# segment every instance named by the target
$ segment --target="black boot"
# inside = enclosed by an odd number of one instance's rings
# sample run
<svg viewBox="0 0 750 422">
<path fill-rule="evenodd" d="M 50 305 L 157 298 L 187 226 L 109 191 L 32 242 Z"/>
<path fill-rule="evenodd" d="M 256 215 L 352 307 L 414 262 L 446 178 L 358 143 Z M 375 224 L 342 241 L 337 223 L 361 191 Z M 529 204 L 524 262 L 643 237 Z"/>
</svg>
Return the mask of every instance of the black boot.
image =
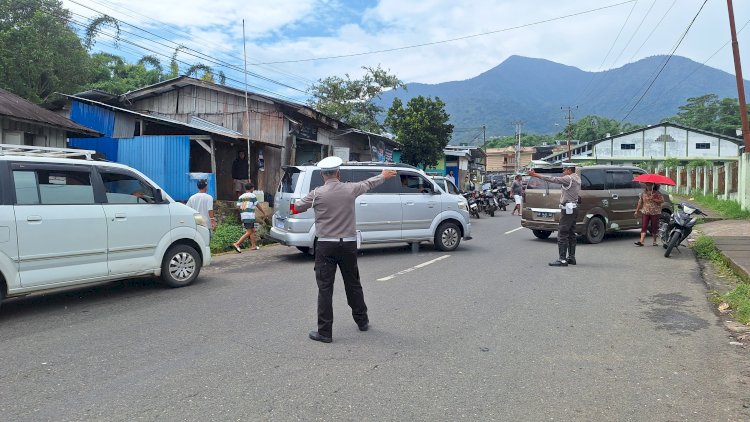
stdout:
<svg viewBox="0 0 750 422">
<path fill-rule="evenodd" d="M 559 256 L 560 258 L 556 261 L 551 262 L 550 261 L 549 266 L 568 266 L 567 260 L 566 259 L 567 249 L 567 245 L 565 244 L 558 244 Z"/>
<path fill-rule="evenodd" d="M 576 252 L 576 244 L 572 244 L 568 246 L 568 254 L 567 263 L 570 265 L 576 265 L 575 250 Z"/>
</svg>

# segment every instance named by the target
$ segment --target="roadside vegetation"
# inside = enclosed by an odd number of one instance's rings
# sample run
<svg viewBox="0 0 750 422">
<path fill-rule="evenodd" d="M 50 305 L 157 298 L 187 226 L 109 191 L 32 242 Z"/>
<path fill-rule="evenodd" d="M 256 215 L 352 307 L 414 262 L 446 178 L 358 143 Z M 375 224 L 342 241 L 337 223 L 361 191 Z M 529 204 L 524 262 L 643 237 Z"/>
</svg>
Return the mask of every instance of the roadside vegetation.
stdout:
<svg viewBox="0 0 750 422">
<path fill-rule="evenodd" d="M 232 244 L 244 234 L 245 230 L 243 226 L 236 217 L 234 218 L 227 218 L 219 224 L 218 224 L 211 240 L 210 247 L 212 253 L 221 253 L 229 251 L 233 251 Z M 260 246 L 271 243 L 267 237 L 269 230 L 269 226 L 266 222 L 261 220 L 256 231 L 256 243 Z M 241 245 L 243 249 L 249 247 L 249 239 Z"/>
<path fill-rule="evenodd" d="M 722 217 L 726 219 L 750 219 L 750 211 L 742 209 L 739 203 L 735 201 L 720 199 L 712 195 L 705 195 L 695 190 L 690 197 L 690 201 L 710 209 L 714 211 Z"/>
<path fill-rule="evenodd" d="M 713 240 L 709 237 L 705 236 L 701 236 L 696 241 L 692 247 L 698 257 L 711 262 L 720 276 L 736 280 L 737 284 L 734 289 L 722 295 L 716 297 L 720 310 L 725 310 L 727 307 L 733 310 L 735 319 L 744 324 L 750 324 L 750 279 L 741 276 L 731 268 L 727 260 L 716 247 Z"/>
</svg>

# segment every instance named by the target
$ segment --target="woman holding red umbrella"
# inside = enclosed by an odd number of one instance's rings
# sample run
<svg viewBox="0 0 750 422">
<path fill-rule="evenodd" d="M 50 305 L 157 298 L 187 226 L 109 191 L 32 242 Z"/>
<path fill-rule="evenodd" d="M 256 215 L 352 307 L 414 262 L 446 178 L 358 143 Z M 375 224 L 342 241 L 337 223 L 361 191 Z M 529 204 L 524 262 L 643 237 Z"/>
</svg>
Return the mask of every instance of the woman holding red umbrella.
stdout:
<svg viewBox="0 0 750 422">
<path fill-rule="evenodd" d="M 638 246 L 642 246 L 645 239 L 649 225 L 653 236 L 653 246 L 657 246 L 659 220 L 661 213 L 661 206 L 664 201 L 663 195 L 659 192 L 659 185 L 649 182 L 643 184 L 645 190 L 640 194 L 634 215 L 638 216 L 639 210 L 642 214 L 642 225 L 641 229 L 640 240 L 634 243 Z"/>
</svg>

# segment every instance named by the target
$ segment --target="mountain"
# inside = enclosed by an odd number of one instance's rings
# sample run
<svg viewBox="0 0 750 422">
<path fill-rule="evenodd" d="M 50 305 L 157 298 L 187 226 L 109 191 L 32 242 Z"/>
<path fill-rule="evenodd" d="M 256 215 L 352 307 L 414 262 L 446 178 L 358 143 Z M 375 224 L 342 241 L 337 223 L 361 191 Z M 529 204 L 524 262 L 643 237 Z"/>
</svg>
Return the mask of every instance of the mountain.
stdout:
<svg viewBox="0 0 750 422">
<path fill-rule="evenodd" d="M 383 94 L 379 104 L 387 110 L 396 96 L 406 103 L 410 98 L 420 96 L 439 97 L 446 105 L 446 110 L 451 116 L 451 122 L 457 129 L 453 141 L 481 143 L 481 131 L 461 130 L 486 125 L 486 137 L 512 134 L 514 130 L 511 121 L 523 120 L 523 133 L 558 133 L 566 124 L 566 114 L 560 107 L 578 106 L 573 112 L 574 118 L 596 115 L 643 125 L 657 123 L 662 119 L 677 114 L 679 106 L 684 105 L 687 98 L 716 93 L 720 98 L 737 97 L 735 76 L 680 56 L 673 56 L 649 91 L 634 109 L 636 103 L 665 61 L 668 56 L 652 56 L 618 68 L 600 72 L 587 72 L 577 68 L 542 59 L 512 56 L 499 65 L 475 77 L 466 80 L 433 84 L 407 83 L 407 90 L 390 91 Z"/>
</svg>

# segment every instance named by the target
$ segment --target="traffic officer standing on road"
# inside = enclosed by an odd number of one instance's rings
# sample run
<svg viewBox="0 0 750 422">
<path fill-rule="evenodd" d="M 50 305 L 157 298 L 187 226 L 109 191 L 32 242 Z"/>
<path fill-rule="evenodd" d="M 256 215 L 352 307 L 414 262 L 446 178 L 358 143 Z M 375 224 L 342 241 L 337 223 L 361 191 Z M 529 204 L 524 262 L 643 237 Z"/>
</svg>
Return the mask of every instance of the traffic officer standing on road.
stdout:
<svg viewBox="0 0 750 422">
<path fill-rule="evenodd" d="M 303 212 L 312 207 L 315 212 L 316 238 L 315 257 L 315 271 L 318 288 L 318 329 L 309 333 L 310 339 L 326 343 L 332 342 L 333 309 L 332 305 L 334 280 L 337 266 L 341 271 L 348 303 L 352 310 L 352 315 L 360 331 L 368 331 L 369 321 L 357 264 L 357 249 L 355 203 L 356 197 L 380 185 L 397 174 L 396 170 L 383 170 L 381 174 L 357 183 L 341 183 L 339 168 L 343 161 L 338 157 L 328 157 L 317 163 L 325 183 L 294 203 L 298 212 Z"/>
<path fill-rule="evenodd" d="M 532 169 L 528 172 L 529 176 L 536 177 L 551 182 L 557 183 L 561 185 L 561 191 L 560 204 L 561 214 L 558 231 L 558 241 L 559 259 L 548 264 L 551 266 L 561 266 L 576 265 L 576 259 L 575 255 L 576 245 L 576 237 L 575 226 L 578 215 L 578 205 L 581 182 L 580 176 L 575 171 L 576 166 L 575 163 L 563 163 L 563 176 L 559 177 L 548 176 L 537 173 Z"/>
</svg>

